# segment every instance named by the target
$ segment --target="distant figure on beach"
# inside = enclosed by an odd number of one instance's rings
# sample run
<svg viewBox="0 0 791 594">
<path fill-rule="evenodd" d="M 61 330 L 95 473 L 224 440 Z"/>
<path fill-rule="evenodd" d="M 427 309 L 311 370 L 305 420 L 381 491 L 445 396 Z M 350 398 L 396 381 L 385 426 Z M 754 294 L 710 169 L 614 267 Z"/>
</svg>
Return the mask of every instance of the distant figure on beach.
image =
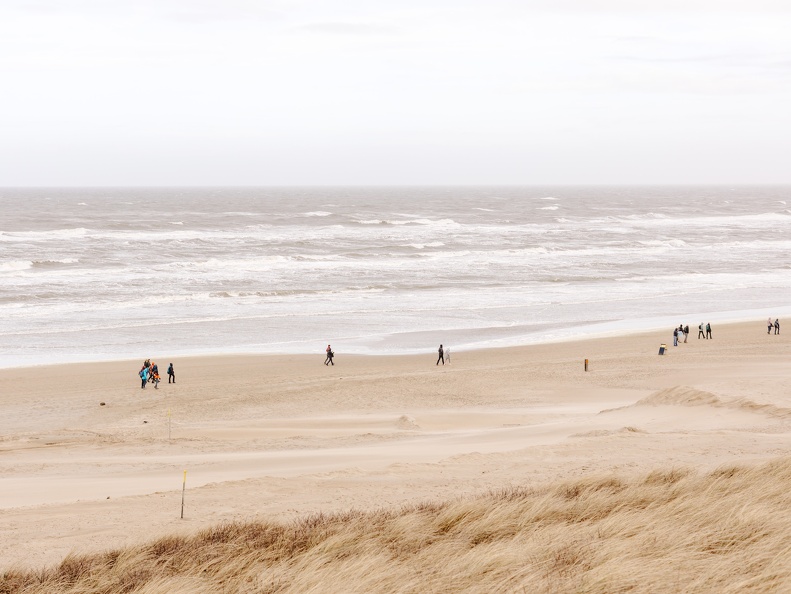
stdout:
<svg viewBox="0 0 791 594">
<path fill-rule="evenodd" d="M 680 324 L 678 330 L 678 336 L 679 340 L 683 338 L 684 338 L 684 341 L 682 342 L 686 342 L 686 338 L 685 337 L 683 324 Z"/>
<path fill-rule="evenodd" d="M 684 344 L 685 342 L 686 344 L 689 333 L 689 327 L 687 324 L 684 328 Z"/>
<path fill-rule="evenodd" d="M 767 333 L 768 334 L 770 334 L 773 328 L 773 323 L 771 319 L 771 317 L 769 317 L 767 323 L 768 328 Z"/>
<path fill-rule="evenodd" d="M 147 360 L 139 372 L 139 376 L 141 379 L 141 388 L 145 390 L 149 377 L 149 365 L 145 364 L 149 362 Z"/>
<path fill-rule="evenodd" d="M 334 357 L 334 353 L 332 350 L 331 345 L 327 344 L 326 354 L 326 358 L 324 364 L 326 365 L 330 365 L 330 364 L 334 366 L 333 357 Z"/>
<path fill-rule="evenodd" d="M 439 362 L 442 361 L 444 367 L 444 365 L 445 365 L 443 345 L 441 343 L 438 350 L 438 359 L 436 365 L 439 365 Z"/>
<path fill-rule="evenodd" d="M 702 324 L 701 322 L 699 325 L 699 331 L 698 338 L 699 340 L 702 336 L 705 340 L 704 326 L 703 322 Z"/>
<path fill-rule="evenodd" d="M 673 340 L 674 346 L 678 346 L 678 328 L 674 328 L 673 335 Z"/>
<path fill-rule="evenodd" d="M 149 381 L 153 383 L 156 389 L 158 389 L 158 384 L 160 380 L 160 376 L 158 372 L 158 366 L 152 361 L 149 370 Z"/>
<path fill-rule="evenodd" d="M 172 383 L 175 383 L 175 379 L 174 368 L 172 362 L 171 362 L 167 370 L 168 376 L 168 383 L 170 384 L 172 378 Z"/>
<path fill-rule="evenodd" d="M 711 327 L 710 323 L 707 323 L 706 326 L 706 339 L 711 339 L 712 337 L 711 331 Z"/>
<path fill-rule="evenodd" d="M 780 328 L 779 319 L 776 319 L 774 323 L 775 333 L 775 335 L 778 335 L 779 333 Z"/>
<path fill-rule="evenodd" d="M 445 348 L 445 357 L 448 364 L 452 363 L 451 362 L 451 353 L 450 348 Z"/>
</svg>

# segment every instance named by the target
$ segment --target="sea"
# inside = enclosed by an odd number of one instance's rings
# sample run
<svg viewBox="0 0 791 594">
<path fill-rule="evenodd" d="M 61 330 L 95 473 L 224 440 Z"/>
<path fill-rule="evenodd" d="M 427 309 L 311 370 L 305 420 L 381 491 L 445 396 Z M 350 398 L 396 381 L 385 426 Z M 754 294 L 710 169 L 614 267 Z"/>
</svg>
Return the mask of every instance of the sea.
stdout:
<svg viewBox="0 0 791 594">
<path fill-rule="evenodd" d="M 791 187 L 620 186 L 506 187 L 70 188 L 0 188 L 0 367 L 148 358 L 169 362 L 187 354 L 312 353 L 322 360 L 327 343 L 332 345 L 339 363 L 345 354 L 383 355 L 425 353 L 432 358 L 440 342 L 454 352 L 664 329 L 686 324 L 695 331 L 700 324 L 754 320 L 760 333 L 768 317 L 788 318 L 791 313 Z"/>
</svg>

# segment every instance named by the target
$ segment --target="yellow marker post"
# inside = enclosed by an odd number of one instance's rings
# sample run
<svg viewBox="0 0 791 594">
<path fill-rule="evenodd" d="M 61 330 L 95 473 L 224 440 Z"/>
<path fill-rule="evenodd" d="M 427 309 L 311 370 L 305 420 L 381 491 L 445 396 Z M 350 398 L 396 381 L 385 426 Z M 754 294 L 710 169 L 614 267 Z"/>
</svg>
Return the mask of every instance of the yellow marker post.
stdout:
<svg viewBox="0 0 791 594">
<path fill-rule="evenodd" d="M 183 479 L 182 501 L 181 508 L 181 519 L 183 519 L 184 515 L 184 499 L 185 495 L 186 481 L 187 472 L 188 471 L 184 470 Z"/>
</svg>

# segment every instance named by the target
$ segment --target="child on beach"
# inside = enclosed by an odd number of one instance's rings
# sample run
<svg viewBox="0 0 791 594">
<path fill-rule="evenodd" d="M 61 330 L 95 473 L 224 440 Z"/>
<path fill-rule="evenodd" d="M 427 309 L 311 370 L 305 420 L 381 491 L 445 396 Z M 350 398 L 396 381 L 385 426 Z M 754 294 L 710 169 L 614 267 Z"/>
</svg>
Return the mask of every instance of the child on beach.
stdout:
<svg viewBox="0 0 791 594">
<path fill-rule="evenodd" d="M 158 372 L 158 367 L 156 363 L 152 362 L 150 368 L 149 376 L 149 380 L 154 383 L 155 389 L 158 389 L 158 384 L 160 380 L 160 376 Z"/>
</svg>

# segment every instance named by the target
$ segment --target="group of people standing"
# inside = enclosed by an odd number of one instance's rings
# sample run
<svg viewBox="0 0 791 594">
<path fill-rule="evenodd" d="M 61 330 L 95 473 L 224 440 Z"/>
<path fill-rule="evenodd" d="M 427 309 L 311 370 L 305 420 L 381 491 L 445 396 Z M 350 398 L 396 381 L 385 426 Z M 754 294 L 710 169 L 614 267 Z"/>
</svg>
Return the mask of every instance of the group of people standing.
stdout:
<svg viewBox="0 0 791 594">
<path fill-rule="evenodd" d="M 141 378 L 141 389 L 145 389 L 148 382 L 149 383 L 153 383 L 155 388 L 158 389 L 158 384 L 160 380 L 160 377 L 157 364 L 149 359 L 146 359 L 139 373 L 139 377 Z M 167 371 L 168 377 L 168 383 L 175 383 L 175 376 L 173 363 L 170 363 Z"/>
<path fill-rule="evenodd" d="M 769 317 L 767 323 L 768 328 L 767 333 L 767 334 L 771 334 L 772 330 L 773 329 L 774 329 L 774 333 L 775 335 L 779 334 L 780 328 L 779 319 L 775 319 L 773 323 L 771 317 Z"/>
<path fill-rule="evenodd" d="M 698 340 L 702 337 L 705 339 L 712 339 L 711 330 L 711 325 L 708 323 L 705 324 L 700 322 L 699 327 Z"/>
<path fill-rule="evenodd" d="M 673 334 L 674 346 L 678 346 L 679 341 L 683 339 L 683 342 L 686 343 L 690 332 L 689 326 L 681 324 L 678 328 L 675 328 Z M 711 326 L 709 323 L 700 323 L 699 326 L 698 340 L 702 337 L 705 339 L 712 339 Z"/>
</svg>

